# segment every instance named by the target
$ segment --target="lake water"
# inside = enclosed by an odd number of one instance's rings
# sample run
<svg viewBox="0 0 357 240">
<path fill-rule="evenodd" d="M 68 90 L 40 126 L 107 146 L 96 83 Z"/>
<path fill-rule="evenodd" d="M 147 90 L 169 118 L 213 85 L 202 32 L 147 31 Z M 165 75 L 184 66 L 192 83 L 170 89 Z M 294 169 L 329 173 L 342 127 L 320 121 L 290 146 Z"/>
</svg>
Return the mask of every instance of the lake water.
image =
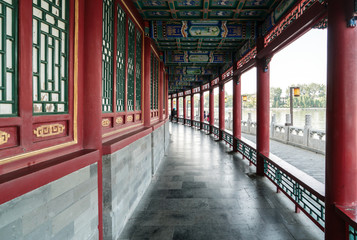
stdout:
<svg viewBox="0 0 357 240">
<path fill-rule="evenodd" d="M 293 116 L 294 118 L 293 123 L 294 121 L 294 126 L 303 128 L 305 124 L 305 115 L 311 115 L 311 124 L 313 129 L 320 130 L 325 130 L 326 120 L 326 109 L 324 108 L 309 108 L 307 109 L 294 109 Z M 271 109 L 270 118 L 270 122 L 271 120 L 272 113 L 276 115 L 276 123 L 279 124 L 285 124 L 286 122 L 286 114 L 290 114 L 290 109 L 288 108 L 273 108 Z M 243 115 L 242 119 L 247 121 L 248 117 L 248 113 L 252 113 L 251 114 L 252 121 L 256 121 L 256 109 L 243 109 Z M 229 111 L 228 109 L 227 113 L 227 115 Z"/>
</svg>

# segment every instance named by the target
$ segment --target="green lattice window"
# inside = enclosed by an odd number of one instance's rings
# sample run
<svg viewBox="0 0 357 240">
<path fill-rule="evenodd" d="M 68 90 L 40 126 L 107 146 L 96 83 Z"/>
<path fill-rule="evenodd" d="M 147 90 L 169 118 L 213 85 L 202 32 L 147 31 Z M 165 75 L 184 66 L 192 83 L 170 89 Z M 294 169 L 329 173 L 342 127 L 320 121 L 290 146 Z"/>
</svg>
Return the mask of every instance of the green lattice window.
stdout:
<svg viewBox="0 0 357 240">
<path fill-rule="evenodd" d="M 16 63 L 17 39 L 17 1 L 6 1 L 0 0 L 0 116 L 4 117 L 17 115 L 17 67 Z"/>
<path fill-rule="evenodd" d="M 152 52 L 151 54 L 151 65 L 150 63 L 151 69 L 150 74 L 150 78 L 151 82 L 150 80 L 151 95 L 150 102 L 151 110 L 155 109 L 154 108 L 154 103 L 153 98 L 154 94 L 153 90 L 154 92 L 154 56 Z"/>
<path fill-rule="evenodd" d="M 117 111 L 120 112 L 125 111 L 125 70 L 126 48 L 126 16 L 125 12 L 121 9 L 119 5 L 118 4 L 117 13 L 118 18 L 117 27 L 117 66 L 116 87 L 117 85 L 116 94 Z"/>
<path fill-rule="evenodd" d="M 156 62 L 155 69 L 155 73 L 156 71 L 155 78 L 155 96 L 154 94 L 155 98 L 155 109 L 158 109 L 158 99 L 159 95 L 158 97 L 159 90 L 158 92 L 159 88 L 159 62 L 155 57 L 155 64 Z"/>
<path fill-rule="evenodd" d="M 49 114 L 64 113 L 68 112 L 68 62 L 69 18 L 69 5 L 68 0 L 47 1 L 43 0 L 33 0 L 33 112 L 36 114 Z"/>
<path fill-rule="evenodd" d="M 130 19 L 128 22 L 128 65 L 127 69 L 128 73 L 127 86 L 127 110 L 129 111 L 133 111 L 134 109 L 134 86 L 135 82 L 134 75 L 134 71 L 135 51 L 135 27 L 132 21 Z"/>
<path fill-rule="evenodd" d="M 114 37 L 113 29 L 114 15 L 113 8 L 113 4 L 112 0 L 103 0 L 103 34 L 102 39 L 103 37 L 102 56 L 102 112 L 112 112 L 113 81 L 113 35 Z"/>
<path fill-rule="evenodd" d="M 142 36 L 140 32 L 138 31 L 137 30 L 136 37 L 136 110 L 141 110 L 141 63 L 142 41 Z"/>
<path fill-rule="evenodd" d="M 163 94 L 162 98 L 163 100 L 163 109 L 166 109 L 166 85 L 165 78 L 165 74 L 163 74 L 162 84 L 163 92 L 162 90 Z"/>
<path fill-rule="evenodd" d="M 153 110 L 157 110 L 158 108 L 158 66 L 159 63 L 157 59 L 153 53 L 151 53 L 151 109 Z"/>
</svg>

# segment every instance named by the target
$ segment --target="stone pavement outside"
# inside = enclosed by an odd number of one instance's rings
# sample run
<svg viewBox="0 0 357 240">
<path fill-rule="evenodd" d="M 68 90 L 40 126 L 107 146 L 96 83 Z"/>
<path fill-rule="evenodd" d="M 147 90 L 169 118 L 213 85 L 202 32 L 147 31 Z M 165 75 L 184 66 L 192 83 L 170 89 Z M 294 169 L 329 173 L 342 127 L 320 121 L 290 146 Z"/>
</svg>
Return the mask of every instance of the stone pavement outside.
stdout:
<svg viewBox="0 0 357 240">
<path fill-rule="evenodd" d="M 315 153 L 311 151 L 296 147 L 273 140 L 270 140 L 270 152 L 304 172 L 313 177 L 317 180 L 324 184 L 325 184 L 325 155 Z M 242 133 L 242 137 L 247 139 L 252 142 L 256 143 L 256 136 L 248 134 Z"/>
<path fill-rule="evenodd" d="M 269 180 L 263 177 L 259 177 L 254 174 L 255 168 L 248 165 L 248 161 L 240 159 L 240 154 L 231 152 L 224 142 L 217 142 L 203 132 L 183 125 L 171 124 L 171 142 L 167 153 L 158 171 L 140 203 L 127 224 L 119 239 L 137 240 L 141 239 L 184 240 L 229 240 L 233 239 L 252 240 L 264 240 L 323 239 L 323 232 L 319 229 L 302 213 L 296 214 L 294 210 L 294 204 L 281 193 L 276 193 L 276 188 Z"/>
</svg>

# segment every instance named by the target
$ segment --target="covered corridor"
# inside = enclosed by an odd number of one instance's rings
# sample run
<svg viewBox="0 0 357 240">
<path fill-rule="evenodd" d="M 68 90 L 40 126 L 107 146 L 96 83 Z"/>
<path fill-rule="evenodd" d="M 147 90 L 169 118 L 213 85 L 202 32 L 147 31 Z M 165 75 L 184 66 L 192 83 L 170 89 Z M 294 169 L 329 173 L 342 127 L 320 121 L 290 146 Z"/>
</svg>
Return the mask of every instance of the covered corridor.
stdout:
<svg viewBox="0 0 357 240">
<path fill-rule="evenodd" d="M 81 0 L 0 0 L 0 239 L 73 240 L 105 240 L 153 238 L 166 239 L 165 234 L 178 239 L 227 239 L 240 237 L 244 239 L 316 239 L 336 240 L 357 239 L 357 0 Z M 325 185 L 271 154 L 269 137 L 270 119 L 270 62 L 275 54 L 313 28 L 327 28 L 327 68 Z M 256 66 L 256 146 L 242 139 L 242 108 L 241 75 Z M 232 85 L 232 132 L 227 132 L 225 126 L 225 85 L 229 81 Z M 208 95 L 209 122 L 204 117 L 204 94 Z M 199 105 L 199 114 L 194 118 L 194 104 Z M 185 112 L 190 104 L 191 116 Z M 176 117 L 170 115 L 176 106 Z M 283 131 L 294 131 L 290 125 Z M 304 70 L 295 65 L 296 71 Z M 218 117 L 218 126 L 213 120 Z"/>
<path fill-rule="evenodd" d="M 281 193 L 277 194 L 276 189 L 268 180 L 254 174 L 255 170 L 248 165 L 248 161 L 242 159 L 240 154 L 236 153 L 232 154 L 230 148 L 222 142 L 216 142 L 213 137 L 203 132 L 179 124 L 171 123 L 170 145 L 162 164 L 138 207 L 124 229 L 119 239 L 124 240 L 150 239 L 215 240 L 247 239 L 252 240 L 264 239 L 268 240 L 323 239 L 323 232 L 316 226 L 303 214 L 295 214 L 294 209 L 294 204 Z"/>
</svg>

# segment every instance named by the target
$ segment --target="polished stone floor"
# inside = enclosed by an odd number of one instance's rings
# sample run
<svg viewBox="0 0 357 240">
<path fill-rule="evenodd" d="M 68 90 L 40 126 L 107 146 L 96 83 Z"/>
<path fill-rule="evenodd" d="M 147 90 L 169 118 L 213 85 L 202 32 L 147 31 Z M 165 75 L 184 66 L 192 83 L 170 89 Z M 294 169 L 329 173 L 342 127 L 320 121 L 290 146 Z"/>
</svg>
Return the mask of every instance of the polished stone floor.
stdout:
<svg viewBox="0 0 357 240">
<path fill-rule="evenodd" d="M 147 239 L 216 240 L 245 239 L 249 240 L 264 239 L 270 240 L 311 239 L 323 239 L 323 232 L 316 227 L 303 213 L 294 214 L 294 205 L 282 193 L 276 194 L 276 189 L 267 179 L 254 175 L 254 167 L 249 167 L 248 162 L 240 158 L 238 154 L 232 154 L 224 143 L 214 141 L 212 137 L 192 128 L 174 124 L 170 124 L 171 142 L 166 156 L 163 160 L 159 169 L 138 207 L 129 220 L 119 239 Z"/>
</svg>

